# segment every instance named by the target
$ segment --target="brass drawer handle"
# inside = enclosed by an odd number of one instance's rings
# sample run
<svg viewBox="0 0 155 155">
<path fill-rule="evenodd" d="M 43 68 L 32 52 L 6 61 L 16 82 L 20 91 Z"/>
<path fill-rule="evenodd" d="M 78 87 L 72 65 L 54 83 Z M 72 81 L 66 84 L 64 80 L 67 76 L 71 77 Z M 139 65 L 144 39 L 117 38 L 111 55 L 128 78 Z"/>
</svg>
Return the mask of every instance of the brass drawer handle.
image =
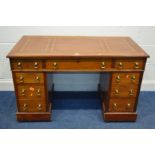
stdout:
<svg viewBox="0 0 155 155">
<path fill-rule="evenodd" d="M 131 103 L 127 103 L 126 107 L 126 111 L 127 110 L 131 109 Z"/>
<path fill-rule="evenodd" d="M 25 96 L 25 91 L 27 90 L 23 89 L 21 91 L 21 95 L 24 96 Z"/>
<path fill-rule="evenodd" d="M 34 64 L 34 68 L 37 69 L 38 69 L 38 64 L 39 66 L 38 62 L 35 62 Z"/>
<path fill-rule="evenodd" d="M 121 79 L 119 75 L 117 75 L 116 78 L 116 82 L 120 82 Z"/>
<path fill-rule="evenodd" d="M 56 70 L 57 68 L 57 63 L 55 61 L 53 64 L 53 69 Z"/>
<path fill-rule="evenodd" d="M 135 62 L 134 68 L 137 69 L 139 69 L 139 63 L 137 62 Z"/>
<path fill-rule="evenodd" d="M 119 90 L 117 89 L 115 89 L 115 95 L 119 95 Z"/>
<path fill-rule="evenodd" d="M 131 80 L 132 82 L 136 80 L 136 79 L 135 75 L 131 75 Z"/>
<path fill-rule="evenodd" d="M 20 69 L 22 68 L 22 63 L 20 62 L 17 63 L 17 68 L 21 68 Z"/>
<path fill-rule="evenodd" d="M 113 110 L 117 110 L 117 103 L 113 103 Z"/>
<path fill-rule="evenodd" d="M 41 105 L 42 104 L 38 104 L 38 110 L 41 111 L 42 110 Z"/>
<path fill-rule="evenodd" d="M 129 91 L 129 95 L 132 96 L 134 95 L 133 89 L 130 89 Z"/>
<path fill-rule="evenodd" d="M 36 80 L 39 81 L 40 81 L 40 77 L 38 76 L 36 76 Z"/>
<path fill-rule="evenodd" d="M 123 68 L 123 64 L 124 63 L 120 62 L 118 64 L 119 69 L 122 69 Z"/>
<path fill-rule="evenodd" d="M 105 66 L 105 62 L 102 62 L 100 67 L 101 69 L 105 69 L 106 67 Z"/>
<path fill-rule="evenodd" d="M 25 77 L 21 76 L 20 75 L 19 80 L 22 84 L 24 82 L 24 78 Z"/>
<path fill-rule="evenodd" d="M 40 91 L 41 93 L 40 89 L 37 89 L 37 96 L 40 96 L 41 95 Z"/>
<path fill-rule="evenodd" d="M 130 108 L 131 106 L 130 102 L 129 104 L 128 102 L 127 107 Z"/>
<path fill-rule="evenodd" d="M 25 104 L 23 106 L 24 111 L 26 111 L 28 106 L 29 105 Z"/>
</svg>

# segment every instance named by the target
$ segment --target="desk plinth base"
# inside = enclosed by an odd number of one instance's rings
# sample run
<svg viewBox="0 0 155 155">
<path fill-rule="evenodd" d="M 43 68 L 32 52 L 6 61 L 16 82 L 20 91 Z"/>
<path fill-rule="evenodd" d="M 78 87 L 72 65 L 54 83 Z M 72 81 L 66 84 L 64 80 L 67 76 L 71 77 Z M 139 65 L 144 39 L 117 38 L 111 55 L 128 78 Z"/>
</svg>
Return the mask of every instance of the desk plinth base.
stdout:
<svg viewBox="0 0 155 155">
<path fill-rule="evenodd" d="M 51 105 L 50 103 L 49 110 L 46 112 L 17 112 L 16 115 L 16 119 L 19 121 L 51 121 Z"/>
<path fill-rule="evenodd" d="M 17 112 L 16 115 L 17 120 L 20 121 L 51 121 L 51 113 L 50 112 L 36 113 L 31 113 Z"/>
<path fill-rule="evenodd" d="M 137 117 L 137 113 L 136 112 L 132 113 L 134 112 L 130 113 L 121 113 L 109 112 L 105 112 L 104 114 L 103 112 L 103 117 L 104 121 L 108 121 L 106 122 L 111 121 L 132 121 L 130 122 L 135 121 L 136 121 Z"/>
</svg>

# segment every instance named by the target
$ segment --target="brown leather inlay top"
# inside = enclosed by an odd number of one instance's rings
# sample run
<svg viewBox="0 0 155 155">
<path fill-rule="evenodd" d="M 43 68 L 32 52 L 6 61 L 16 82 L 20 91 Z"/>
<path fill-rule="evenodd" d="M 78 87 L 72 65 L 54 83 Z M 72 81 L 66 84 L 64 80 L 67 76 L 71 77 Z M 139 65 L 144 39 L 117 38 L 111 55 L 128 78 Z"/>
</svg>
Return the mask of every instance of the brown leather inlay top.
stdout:
<svg viewBox="0 0 155 155">
<path fill-rule="evenodd" d="M 89 57 L 93 56 L 104 57 L 102 56 L 109 57 L 148 57 L 148 56 L 133 40 L 128 37 L 92 37 L 72 36 L 24 36 L 16 45 L 8 55 L 8 57 L 48 57 L 46 56 L 55 57 L 53 56 L 63 57 L 67 56 L 72 57 L 84 56 Z"/>
</svg>

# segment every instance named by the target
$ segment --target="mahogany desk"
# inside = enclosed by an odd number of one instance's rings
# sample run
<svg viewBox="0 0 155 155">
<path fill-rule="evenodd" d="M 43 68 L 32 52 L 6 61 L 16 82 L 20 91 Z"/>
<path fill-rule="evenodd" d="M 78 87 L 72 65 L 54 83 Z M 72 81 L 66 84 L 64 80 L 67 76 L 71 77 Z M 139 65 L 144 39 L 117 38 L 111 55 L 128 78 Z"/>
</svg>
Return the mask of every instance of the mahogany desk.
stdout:
<svg viewBox="0 0 155 155">
<path fill-rule="evenodd" d="M 137 117 L 136 109 L 144 70 L 145 68 L 146 59 L 149 57 L 133 40 L 128 37 L 98 37 L 52 36 L 23 36 L 7 56 L 10 60 L 10 62 L 13 78 L 17 102 L 17 111 L 16 115 L 18 121 L 49 121 L 51 117 L 51 107 L 49 91 L 49 80 L 47 80 L 47 73 L 60 72 L 100 72 L 100 77 L 99 89 L 102 96 L 102 105 L 103 117 L 105 121 L 135 121 Z"/>
</svg>

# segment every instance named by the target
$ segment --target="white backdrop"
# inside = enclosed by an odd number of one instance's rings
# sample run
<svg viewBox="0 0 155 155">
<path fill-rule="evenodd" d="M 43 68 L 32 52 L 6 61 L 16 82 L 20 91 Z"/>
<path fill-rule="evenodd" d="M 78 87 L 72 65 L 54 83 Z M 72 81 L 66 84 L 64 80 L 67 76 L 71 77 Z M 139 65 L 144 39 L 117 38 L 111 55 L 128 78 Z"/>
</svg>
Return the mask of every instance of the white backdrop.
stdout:
<svg viewBox="0 0 155 155">
<path fill-rule="evenodd" d="M 142 90 L 150 91 L 155 90 L 155 27 L 115 27 L 104 26 L 102 27 L 68 27 L 70 26 L 64 27 L 50 27 L 42 26 L 34 27 L 30 26 L 26 27 L 17 27 L 10 26 L 8 27 L 0 27 L 0 90 L 13 90 L 14 88 L 13 86 L 9 63 L 8 59 L 6 59 L 6 55 L 19 39 L 24 35 L 70 35 L 93 36 L 130 36 L 134 40 L 150 55 L 150 59 L 148 59 L 142 85 Z M 79 74 L 54 74 L 54 78 L 55 88 L 58 91 L 65 91 L 63 90 L 70 91 L 92 91 L 97 89 L 97 87 L 99 76 L 98 74 Z"/>
</svg>

